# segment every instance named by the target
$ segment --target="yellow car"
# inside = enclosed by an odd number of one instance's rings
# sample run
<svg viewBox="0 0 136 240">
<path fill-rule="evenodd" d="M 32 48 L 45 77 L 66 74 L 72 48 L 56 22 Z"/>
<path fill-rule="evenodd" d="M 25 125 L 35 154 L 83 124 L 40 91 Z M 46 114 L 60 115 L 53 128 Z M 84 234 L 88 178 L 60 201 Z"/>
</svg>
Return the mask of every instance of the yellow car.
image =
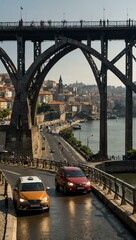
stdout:
<svg viewBox="0 0 136 240">
<path fill-rule="evenodd" d="M 49 211 L 50 207 L 50 198 L 46 191 L 50 188 L 48 186 L 46 189 L 42 181 L 39 177 L 35 176 L 21 176 L 23 177 L 19 177 L 17 181 L 13 190 L 13 199 L 16 209 L 17 213 L 19 213 L 21 211 L 35 211 L 40 210 L 45 211 Z"/>
</svg>

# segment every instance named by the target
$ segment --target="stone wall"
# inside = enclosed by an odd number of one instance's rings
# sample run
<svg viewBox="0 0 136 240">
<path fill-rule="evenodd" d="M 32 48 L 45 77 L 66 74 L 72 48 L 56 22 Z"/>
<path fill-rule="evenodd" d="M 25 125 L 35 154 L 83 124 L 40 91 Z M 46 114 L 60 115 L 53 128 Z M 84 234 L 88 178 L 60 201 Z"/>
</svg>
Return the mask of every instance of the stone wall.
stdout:
<svg viewBox="0 0 136 240">
<path fill-rule="evenodd" d="M 1 127 L 0 128 L 0 136 L 3 135 L 5 136 L 3 140 L 4 148 L 5 151 L 6 149 L 9 153 L 13 152 L 17 155 L 19 155 L 26 156 L 31 155 L 32 151 L 31 136 L 31 130 L 24 131 L 21 129 L 13 129 L 8 126 L 10 125 L 5 125 Z M 5 145 L 4 143 L 5 140 Z"/>
<path fill-rule="evenodd" d="M 0 131 L 0 151 L 3 150 L 5 150 L 6 136 L 6 132 L 4 131 Z"/>
<path fill-rule="evenodd" d="M 16 156 L 17 155 L 26 156 L 31 156 L 34 158 L 40 158 L 42 153 L 42 142 L 43 140 L 41 135 L 39 131 L 39 127 L 38 126 L 32 127 L 33 128 L 29 130 L 17 129 L 13 129 L 6 125 L 1 127 L 0 130 L 0 134 L 1 140 L 0 144 L 2 145 L 3 149 L 8 151 L 9 153 L 14 152 Z M 1 137 L 2 136 L 4 137 Z"/>
<path fill-rule="evenodd" d="M 109 161 L 102 163 L 102 162 L 98 164 L 96 162 L 96 167 L 99 169 L 108 173 L 125 173 L 130 172 L 128 173 L 135 172 L 136 172 L 136 160 L 128 160 L 116 161 L 112 160 L 114 161 Z"/>
<path fill-rule="evenodd" d="M 32 143 L 32 148 L 33 158 L 41 158 L 42 152 L 42 137 L 39 131 L 39 127 L 37 126 L 33 127 L 32 127 L 31 131 Z"/>
</svg>

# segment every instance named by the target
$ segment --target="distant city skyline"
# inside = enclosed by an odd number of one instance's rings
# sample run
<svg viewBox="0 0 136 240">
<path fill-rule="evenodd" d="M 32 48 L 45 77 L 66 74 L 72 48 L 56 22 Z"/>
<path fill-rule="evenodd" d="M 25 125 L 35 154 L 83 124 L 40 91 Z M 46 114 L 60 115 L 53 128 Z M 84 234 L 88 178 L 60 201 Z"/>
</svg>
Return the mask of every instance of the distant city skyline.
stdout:
<svg viewBox="0 0 136 240">
<path fill-rule="evenodd" d="M 100 19 L 105 20 L 115 21 L 123 20 L 132 19 L 136 20 L 135 10 L 136 8 L 136 0 L 129 0 L 131 1 L 124 0 L 123 2 L 115 0 L 114 1 L 110 0 L 87 0 L 83 1 L 79 0 L 71 0 L 67 1 L 61 0 L 58 1 L 54 0 L 33 0 L 32 2 L 27 0 L 14 0 L 12 5 L 10 0 L 1 0 L 0 16 L 0 22 L 18 22 L 21 18 L 25 21 L 40 21 L 42 20 L 47 21 L 51 19 L 53 21 L 60 21 L 64 20 L 71 21 L 80 21 L 81 19 L 87 21 L 99 21 Z M 80 50 L 76 50 L 61 59 L 50 71 L 46 77 L 48 79 L 59 80 L 60 75 L 62 76 L 64 83 L 68 84 L 76 81 L 85 83 L 86 84 L 96 84 L 92 71 L 88 63 L 83 55 Z M 15 42 L 0 42 L 0 47 L 3 48 L 10 57 L 16 66 L 17 60 L 16 52 L 17 47 Z M 125 46 L 124 41 L 110 41 L 109 46 L 108 59 L 113 59 Z M 33 61 L 33 48 L 32 43 L 26 43 L 26 69 L 30 66 Z M 116 78 L 114 74 L 108 71 L 108 85 L 119 86 L 124 86 L 120 80 Z M 125 68 L 124 57 L 116 65 L 124 74 Z M 92 42 L 92 47 L 99 50 L 100 48 L 100 42 Z M 42 45 L 42 51 L 46 50 L 50 43 L 46 42 Z M 6 71 L 1 62 L 0 63 L 0 72 L 4 72 Z M 134 71 L 133 81 L 135 81 L 136 79 L 135 62 L 134 64 Z M 135 48 L 133 53 L 136 58 L 136 53 Z M 100 62 L 96 61 L 99 67 L 100 67 Z"/>
</svg>

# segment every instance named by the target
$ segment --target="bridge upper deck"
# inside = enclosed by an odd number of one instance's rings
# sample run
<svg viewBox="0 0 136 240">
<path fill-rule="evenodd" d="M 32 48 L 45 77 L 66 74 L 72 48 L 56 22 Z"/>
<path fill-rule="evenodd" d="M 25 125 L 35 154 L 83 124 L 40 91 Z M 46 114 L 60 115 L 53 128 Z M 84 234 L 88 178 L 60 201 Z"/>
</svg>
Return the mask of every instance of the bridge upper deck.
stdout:
<svg viewBox="0 0 136 240">
<path fill-rule="evenodd" d="M 61 35 L 79 40 L 85 40 L 89 39 L 94 40 L 101 40 L 101 37 L 104 36 L 109 40 L 117 40 L 136 39 L 136 20 L 130 20 L 123 21 L 111 21 L 107 20 L 101 21 L 103 20 L 97 21 L 82 21 L 84 20 L 76 21 L 50 21 L 52 20 L 46 21 L 42 21 L 38 22 L 34 21 L 28 22 L 24 22 L 22 19 L 18 22 L 0 22 L 0 41 L 9 41 L 11 40 L 16 41 L 18 35 L 23 36 L 23 40 L 34 40 L 39 41 L 50 40 L 54 40 L 56 36 Z"/>
</svg>

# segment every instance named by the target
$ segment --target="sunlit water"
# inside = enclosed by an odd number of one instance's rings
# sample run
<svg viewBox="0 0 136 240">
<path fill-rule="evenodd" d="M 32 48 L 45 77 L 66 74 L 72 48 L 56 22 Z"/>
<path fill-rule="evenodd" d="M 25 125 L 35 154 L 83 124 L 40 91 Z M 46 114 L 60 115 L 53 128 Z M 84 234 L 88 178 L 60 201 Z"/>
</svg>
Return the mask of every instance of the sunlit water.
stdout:
<svg viewBox="0 0 136 240">
<path fill-rule="evenodd" d="M 113 174 L 114 176 L 132 185 L 136 187 L 136 173 L 121 173 L 117 174 Z"/>
<path fill-rule="evenodd" d="M 122 154 L 123 156 L 125 153 L 125 118 L 120 118 L 116 119 L 109 119 L 108 122 L 108 135 L 108 156 L 112 156 L 113 155 L 122 158 Z M 81 128 L 81 130 L 74 130 L 73 132 L 75 137 L 82 142 L 83 145 L 88 145 L 93 152 L 93 153 L 97 153 L 99 150 L 99 137 L 100 121 L 98 120 L 92 120 L 94 121 L 89 121 L 82 123 Z M 136 149 L 136 118 L 134 118 L 133 121 L 133 149 Z"/>
<path fill-rule="evenodd" d="M 108 122 L 108 156 L 112 156 L 113 155 L 122 159 L 122 155 L 126 154 L 125 153 L 125 118 L 119 118 L 117 119 L 109 119 Z M 77 130 L 73 131 L 75 137 L 82 142 L 83 145 L 88 145 L 93 152 L 93 153 L 97 153 L 99 150 L 99 128 L 100 122 L 99 120 L 95 120 L 93 121 L 89 121 L 81 124 L 81 130 Z M 124 173 L 122 174 L 114 174 L 115 177 L 117 177 L 134 186 L 136 186 L 136 173 Z M 133 149 L 136 149 L 136 118 L 133 118 Z"/>
</svg>

